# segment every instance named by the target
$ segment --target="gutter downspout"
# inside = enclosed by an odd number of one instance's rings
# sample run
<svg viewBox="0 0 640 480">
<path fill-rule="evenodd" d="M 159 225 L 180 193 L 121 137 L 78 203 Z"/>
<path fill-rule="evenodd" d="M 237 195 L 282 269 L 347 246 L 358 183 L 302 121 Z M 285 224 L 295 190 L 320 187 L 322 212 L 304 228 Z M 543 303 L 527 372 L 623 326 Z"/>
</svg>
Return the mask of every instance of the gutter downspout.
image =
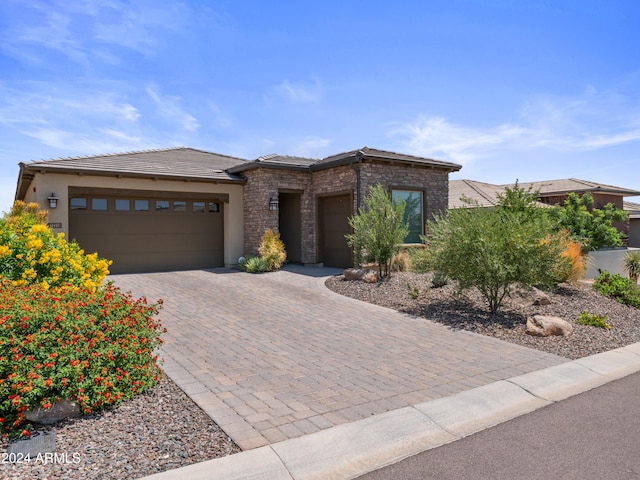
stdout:
<svg viewBox="0 0 640 480">
<path fill-rule="evenodd" d="M 357 211 L 359 211 L 361 207 L 361 181 L 360 168 L 355 167 L 353 163 L 362 163 L 362 151 L 358 151 L 355 155 L 355 161 L 350 163 L 350 167 L 356 172 L 356 199 Z"/>
</svg>

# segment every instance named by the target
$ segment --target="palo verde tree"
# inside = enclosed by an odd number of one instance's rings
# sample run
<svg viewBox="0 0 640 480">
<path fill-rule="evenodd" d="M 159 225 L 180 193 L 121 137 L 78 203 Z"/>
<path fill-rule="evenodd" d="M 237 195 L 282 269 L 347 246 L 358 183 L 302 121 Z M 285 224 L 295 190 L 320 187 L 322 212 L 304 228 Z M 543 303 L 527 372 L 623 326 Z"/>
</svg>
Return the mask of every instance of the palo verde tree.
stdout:
<svg viewBox="0 0 640 480">
<path fill-rule="evenodd" d="M 504 195 L 499 198 L 498 206 L 491 208 L 482 208 L 470 202 L 467 207 L 450 210 L 447 214 L 439 214 L 428 225 L 428 235 L 424 237 L 431 268 L 456 281 L 460 290 L 477 287 L 487 302 L 490 311 L 495 315 L 516 284 L 528 286 L 553 284 L 555 274 L 555 266 L 563 246 L 551 233 L 552 229 L 549 217 L 536 206 L 536 196 L 534 192 L 524 190 L 516 185 L 513 189 L 507 188 Z"/>
<path fill-rule="evenodd" d="M 549 209 L 549 213 L 557 223 L 557 229 L 566 229 L 575 240 L 581 242 L 585 251 L 622 246 L 624 235 L 613 226 L 614 222 L 626 221 L 628 217 L 627 213 L 617 208 L 610 202 L 601 208 L 593 208 L 594 202 L 593 196 L 588 192 L 581 195 L 571 192 L 567 197 L 563 205 Z"/>
<path fill-rule="evenodd" d="M 370 188 L 368 196 L 364 197 L 364 207 L 359 209 L 357 214 L 349 218 L 349 224 L 353 230 L 352 234 L 345 235 L 348 245 L 353 249 L 357 263 L 368 262 L 374 262 L 378 264 L 378 271 L 381 278 L 389 274 L 391 261 L 394 255 L 398 253 L 400 246 L 408 233 L 408 226 L 404 219 L 405 202 L 393 202 L 390 194 L 379 184 Z"/>
</svg>

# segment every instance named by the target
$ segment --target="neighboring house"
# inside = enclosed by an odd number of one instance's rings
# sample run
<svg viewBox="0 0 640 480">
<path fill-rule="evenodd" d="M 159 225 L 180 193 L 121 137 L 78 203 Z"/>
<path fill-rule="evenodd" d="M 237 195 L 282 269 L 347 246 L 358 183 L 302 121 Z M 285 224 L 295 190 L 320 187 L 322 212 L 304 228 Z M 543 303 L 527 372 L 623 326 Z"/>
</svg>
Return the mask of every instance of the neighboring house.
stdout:
<svg viewBox="0 0 640 480">
<path fill-rule="evenodd" d="M 76 240 L 85 250 L 113 260 L 111 271 L 116 273 L 233 266 L 242 254 L 256 254 L 262 235 L 267 228 L 280 232 L 290 262 L 345 267 L 352 265 L 352 255 L 343 236 L 351 231 L 346 219 L 357 211 L 371 186 L 380 183 L 397 198 L 411 199 L 411 218 L 417 218 L 406 241 L 418 238 L 428 217 L 448 207 L 448 174 L 461 168 L 458 164 L 367 148 L 343 153 L 322 159 L 269 155 L 251 161 L 190 148 L 180 148 L 38 161 L 21 163 L 15 199 L 38 203 L 49 211 L 49 223 L 55 232 L 64 232 L 68 238 Z"/>
<path fill-rule="evenodd" d="M 574 192 L 578 194 L 591 193 L 594 199 L 594 208 L 600 208 L 609 203 L 620 209 L 630 210 L 630 222 L 615 225 L 619 230 L 629 234 L 629 246 L 640 246 L 640 205 L 634 204 L 639 208 L 634 212 L 628 207 L 630 202 L 624 202 L 624 197 L 640 195 L 640 191 L 613 186 L 579 179 L 570 178 L 566 179 L 521 183 L 517 186 L 529 190 L 538 191 L 538 198 L 541 203 L 549 205 L 563 204 L 569 193 Z M 449 186 L 449 208 L 456 208 L 466 206 L 461 197 L 470 198 L 481 206 L 496 206 L 498 195 L 504 193 L 506 187 L 513 187 L 513 184 L 505 185 L 496 185 L 470 180 L 451 180 Z"/>
<path fill-rule="evenodd" d="M 629 247 L 640 247 L 640 204 L 626 201 L 622 204 L 624 205 L 624 210 L 629 213 Z"/>
</svg>

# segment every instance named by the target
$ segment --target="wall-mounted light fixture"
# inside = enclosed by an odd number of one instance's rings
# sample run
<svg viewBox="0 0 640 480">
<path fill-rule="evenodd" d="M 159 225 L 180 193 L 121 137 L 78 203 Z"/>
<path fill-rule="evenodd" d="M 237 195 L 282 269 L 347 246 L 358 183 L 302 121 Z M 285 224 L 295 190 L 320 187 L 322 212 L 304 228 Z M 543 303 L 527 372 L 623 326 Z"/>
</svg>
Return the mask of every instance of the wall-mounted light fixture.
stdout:
<svg viewBox="0 0 640 480">
<path fill-rule="evenodd" d="M 276 211 L 278 210 L 279 202 L 277 198 L 273 198 L 273 197 L 269 199 L 269 204 L 268 204 L 270 212 L 271 211 Z"/>
<path fill-rule="evenodd" d="M 59 198 L 54 195 L 56 194 L 52 193 L 51 194 L 47 199 L 49 203 L 49 208 L 53 209 L 57 208 L 57 206 Z"/>
</svg>

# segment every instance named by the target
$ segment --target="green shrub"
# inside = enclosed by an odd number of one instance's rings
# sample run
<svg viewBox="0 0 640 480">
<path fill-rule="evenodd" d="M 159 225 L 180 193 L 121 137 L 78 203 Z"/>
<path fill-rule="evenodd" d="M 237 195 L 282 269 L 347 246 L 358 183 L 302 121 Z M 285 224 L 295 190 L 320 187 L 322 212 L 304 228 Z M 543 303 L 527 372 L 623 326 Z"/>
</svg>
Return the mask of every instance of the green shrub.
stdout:
<svg viewBox="0 0 640 480">
<path fill-rule="evenodd" d="M 618 274 L 612 274 L 607 271 L 602 271 L 594 281 L 593 288 L 603 295 L 614 298 L 620 303 L 632 306 L 636 308 L 640 308 L 640 292 L 633 281 Z"/>
<path fill-rule="evenodd" d="M 411 260 L 411 271 L 417 273 L 427 273 L 431 271 L 430 264 L 429 252 L 427 249 L 419 247 L 412 247 L 407 250 Z"/>
<path fill-rule="evenodd" d="M 584 310 L 578 317 L 576 321 L 583 325 L 592 326 L 605 329 L 611 329 L 612 327 L 607 322 L 608 317 L 592 314 Z"/>
<path fill-rule="evenodd" d="M 439 271 L 435 271 L 432 278 L 432 283 L 433 287 L 438 288 L 440 288 L 447 285 L 448 283 L 448 276 L 443 273 Z"/>
<path fill-rule="evenodd" d="M 266 270 L 271 271 L 280 269 L 282 265 L 286 260 L 286 255 L 284 243 L 281 241 L 279 233 L 274 233 L 271 229 L 267 229 L 261 238 L 261 242 L 259 248 L 260 257 L 263 259 L 267 266 Z"/>
<path fill-rule="evenodd" d="M 407 285 L 408 295 L 414 300 L 418 298 L 420 293 L 418 287 L 416 286 L 412 286 L 409 282 Z"/>
<path fill-rule="evenodd" d="M 628 275 L 634 284 L 637 284 L 638 277 L 640 276 L 640 250 L 636 250 L 627 252 L 623 260 L 624 268 Z"/>
<path fill-rule="evenodd" d="M 404 219 L 405 203 L 401 202 L 394 203 L 388 191 L 379 184 L 369 188 L 369 193 L 364 199 L 364 208 L 360 208 L 357 214 L 348 219 L 349 223 L 353 230 L 352 234 L 345 235 L 348 245 L 353 248 L 356 261 L 360 265 L 364 262 L 372 262 L 378 265 L 379 278 L 390 274 L 392 258 L 396 255 L 409 231 L 407 224 Z"/>
<path fill-rule="evenodd" d="M 541 207 L 536 207 L 534 195 L 516 186 L 512 189 L 508 189 L 495 208 L 482 208 L 471 203 L 468 208 L 457 208 L 437 215 L 428 224 L 427 235 L 423 237 L 429 251 L 428 256 L 431 269 L 444 275 L 455 282 L 459 290 L 476 287 L 487 302 L 490 312 L 495 314 L 516 285 L 531 286 L 546 286 L 554 284 L 555 269 L 562 247 L 557 237 L 551 234 L 550 220 Z"/>
<path fill-rule="evenodd" d="M 269 270 L 268 264 L 263 258 L 256 256 L 246 256 L 243 261 L 239 265 L 240 269 L 246 272 L 251 273 L 256 273 L 265 272 Z"/>
<path fill-rule="evenodd" d="M 69 285 L 46 289 L 39 284 L 15 287 L 10 280 L 1 280 L 0 285 L 0 430 L 3 436 L 29 435 L 23 426 L 26 411 L 39 406 L 49 410 L 58 399 L 69 398 L 78 402 L 83 412 L 88 413 L 123 401 L 153 386 L 159 379 L 160 372 L 155 351 L 163 343 L 159 336 L 165 331 L 154 317 L 158 313 L 161 303 L 148 304 L 145 298 L 136 299 L 110 284 L 96 290 L 79 288 Z"/>
</svg>

